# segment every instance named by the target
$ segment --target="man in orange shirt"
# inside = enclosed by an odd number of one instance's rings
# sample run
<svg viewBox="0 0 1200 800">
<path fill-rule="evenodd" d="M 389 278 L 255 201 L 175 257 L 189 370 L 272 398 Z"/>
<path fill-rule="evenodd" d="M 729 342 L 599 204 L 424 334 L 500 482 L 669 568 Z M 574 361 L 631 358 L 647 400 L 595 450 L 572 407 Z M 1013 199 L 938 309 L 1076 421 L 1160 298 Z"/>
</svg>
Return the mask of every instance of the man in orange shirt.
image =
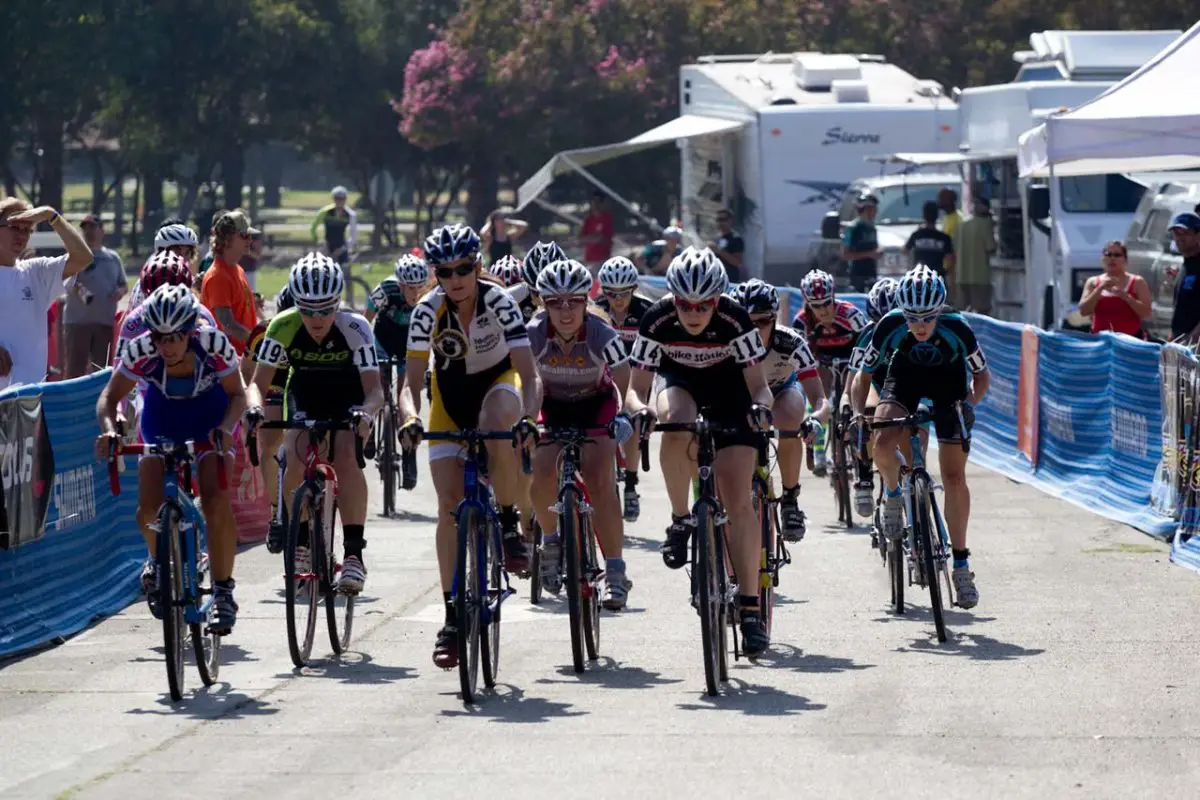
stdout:
<svg viewBox="0 0 1200 800">
<path fill-rule="evenodd" d="M 253 237 L 260 232 L 252 227 L 248 215 L 240 208 L 219 215 L 213 225 L 213 264 L 204 274 L 201 292 L 201 303 L 211 310 L 221 329 L 233 343 L 239 355 L 244 354 L 253 330 L 258 321 L 252 289 L 239 262 L 246 255 Z"/>
</svg>

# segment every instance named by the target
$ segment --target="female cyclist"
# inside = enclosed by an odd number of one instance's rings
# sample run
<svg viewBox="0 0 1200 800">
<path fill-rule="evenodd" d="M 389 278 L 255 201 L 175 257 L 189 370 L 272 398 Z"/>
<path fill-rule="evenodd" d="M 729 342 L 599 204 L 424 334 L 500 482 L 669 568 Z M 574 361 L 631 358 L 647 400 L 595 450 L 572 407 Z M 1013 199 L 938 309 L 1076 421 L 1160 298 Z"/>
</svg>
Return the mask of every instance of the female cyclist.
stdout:
<svg viewBox="0 0 1200 800">
<path fill-rule="evenodd" d="M 588 312 L 589 296 L 593 280 L 590 271 L 578 261 L 559 261 L 545 267 L 536 285 L 544 307 L 526 327 L 542 383 L 541 420 L 548 427 L 596 428 L 609 426 L 623 406 L 631 375 L 627 352 L 617 332 L 597 313 Z M 557 532 L 557 515 L 553 512 L 558 489 L 558 459 L 562 447 L 555 445 L 538 448 L 534 457 L 533 504 L 543 528 L 542 577 L 546 589 L 556 594 L 561 585 L 559 569 L 561 543 Z M 628 592 L 625 563 L 622 557 L 624 533 L 622 517 L 615 505 L 601 501 L 594 503 L 595 531 L 606 560 L 606 584 L 603 607 L 617 611 L 625 606 Z M 616 490 L 615 457 L 617 443 L 606 437 L 583 446 L 581 469 L 592 498 L 611 498 Z"/>
<path fill-rule="evenodd" d="M 232 432 L 247 403 L 235 348 L 217 327 L 197 327 L 200 305 L 188 287 L 163 285 L 156 289 L 141 307 L 147 331 L 130 341 L 97 404 L 97 415 L 101 432 L 96 443 L 97 458 L 106 459 L 119 441 L 115 422 L 119 402 L 140 383 L 145 385 L 144 406 L 140 419 L 141 439 L 148 443 L 210 440 L 225 463 L 227 474 L 232 470 Z M 218 459 L 201 456 L 196 467 L 202 506 L 208 528 L 208 546 L 214 586 L 213 614 L 209 625 L 224 636 L 234 628 L 238 607 L 234 599 L 233 568 L 237 544 L 235 524 L 228 492 L 219 487 Z M 139 461 L 139 503 L 137 517 L 150 554 L 140 580 L 156 617 L 161 611 L 155 607 L 155 532 L 152 527 L 164 498 L 162 459 L 148 455 Z"/>
<path fill-rule="evenodd" d="M 418 303 L 411 316 L 405 381 L 398 401 L 405 421 L 400 433 L 403 446 L 416 446 L 422 431 L 420 418 L 422 380 L 432 351 L 433 361 L 429 426 L 438 431 L 511 429 L 522 438 L 537 434 L 531 414 L 539 406 L 539 380 L 520 308 L 494 277 L 482 271 L 479 237 L 473 229 L 458 223 L 437 229 L 425 240 L 425 257 L 434 270 L 437 286 Z M 450 599 L 456 556 L 455 508 L 463 498 L 463 468 L 460 445 L 440 441 L 429 448 L 430 470 L 438 499 L 437 550 L 446 614 L 445 625 L 437 635 L 433 656 L 435 664 L 446 669 L 457 666 L 457 622 Z M 513 442 L 492 441 L 488 443 L 489 473 L 501 518 L 507 569 L 512 572 L 528 571 L 529 558 L 519 530 L 518 504 L 521 472 Z"/>
<path fill-rule="evenodd" d="M 135 291 L 143 298 L 148 297 L 161 286 L 166 285 L 170 286 L 181 285 L 191 288 L 193 278 L 188 261 L 172 252 L 163 249 L 151 255 L 144 264 Z M 131 305 L 123 318 L 115 352 L 113 367 L 118 370 L 124 349 L 129 342 L 147 331 L 142 304 Z M 215 320 L 209 310 L 202 305 L 196 304 L 200 322 L 212 327 L 217 327 Z"/>
</svg>

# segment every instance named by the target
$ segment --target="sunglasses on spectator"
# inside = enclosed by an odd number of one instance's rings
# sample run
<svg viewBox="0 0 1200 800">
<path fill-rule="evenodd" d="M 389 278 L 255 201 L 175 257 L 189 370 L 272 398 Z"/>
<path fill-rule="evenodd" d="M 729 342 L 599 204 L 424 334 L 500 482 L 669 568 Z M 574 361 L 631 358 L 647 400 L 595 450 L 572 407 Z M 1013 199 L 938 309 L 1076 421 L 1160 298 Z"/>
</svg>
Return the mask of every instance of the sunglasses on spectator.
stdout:
<svg viewBox="0 0 1200 800">
<path fill-rule="evenodd" d="M 338 306 L 335 302 L 335 304 L 328 306 L 316 308 L 303 306 L 296 303 L 296 307 L 300 315 L 308 317 L 325 317 L 333 315 L 338 310 Z"/>
<path fill-rule="evenodd" d="M 463 261 L 456 265 L 439 266 L 435 268 L 435 275 L 440 280 L 446 280 L 455 276 L 464 277 L 474 272 L 476 268 L 475 261 Z"/>
<path fill-rule="evenodd" d="M 542 300 L 545 307 L 552 309 L 566 310 L 579 309 L 584 308 L 589 300 L 585 297 L 571 296 L 547 297 L 543 296 Z"/>
<path fill-rule="evenodd" d="M 941 309 L 923 313 L 917 313 L 903 312 L 904 319 L 909 323 L 914 324 L 925 324 L 935 322 L 941 314 Z"/>
<path fill-rule="evenodd" d="M 1126 258 L 1126 253 L 1122 251 L 1105 251 L 1103 254 L 1104 257 L 1109 258 Z"/>
<path fill-rule="evenodd" d="M 775 315 L 771 314 L 766 315 L 752 315 L 750 318 L 753 324 L 757 327 L 768 327 L 774 324 L 775 320 Z"/>
<path fill-rule="evenodd" d="M 632 297 L 634 289 L 629 289 L 625 290 L 604 290 L 604 295 L 609 298 L 616 299 L 623 299 Z"/>
<path fill-rule="evenodd" d="M 679 311 L 686 313 L 706 313 L 712 311 L 716 306 L 718 301 L 715 299 L 702 301 L 697 303 L 693 303 L 676 297 L 675 304 Z"/>
</svg>

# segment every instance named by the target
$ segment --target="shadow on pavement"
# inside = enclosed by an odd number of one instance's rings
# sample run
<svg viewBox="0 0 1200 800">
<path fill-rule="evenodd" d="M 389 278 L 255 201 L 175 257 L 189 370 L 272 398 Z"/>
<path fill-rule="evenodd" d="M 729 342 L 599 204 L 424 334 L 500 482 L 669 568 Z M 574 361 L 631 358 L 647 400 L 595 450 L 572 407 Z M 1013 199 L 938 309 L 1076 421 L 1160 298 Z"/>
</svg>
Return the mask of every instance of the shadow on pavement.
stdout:
<svg viewBox="0 0 1200 800">
<path fill-rule="evenodd" d="M 624 547 L 633 548 L 650 552 L 659 553 L 662 545 L 662 541 L 629 535 L 627 532 L 624 539 Z"/>
<path fill-rule="evenodd" d="M 881 623 L 915 621 L 933 624 L 932 610 L 927 606 L 906 604 L 904 615 L 898 615 L 885 611 L 883 615 L 872 619 L 872 621 Z M 995 621 L 996 618 L 976 615 L 966 611 L 946 608 L 943 613 L 945 622 L 948 628 L 954 628 Z"/>
<path fill-rule="evenodd" d="M 669 679 L 661 677 L 660 673 L 633 666 L 624 666 L 610 657 L 602 656 L 597 661 L 589 662 L 583 673 L 576 673 L 572 665 L 559 666 L 556 671 L 563 679 L 542 678 L 535 681 L 540 684 L 573 684 L 577 683 L 597 685 L 612 689 L 647 689 L 655 686 L 679 683 L 681 679 Z"/>
<path fill-rule="evenodd" d="M 418 675 L 413 668 L 384 665 L 376 663 L 371 655 L 355 651 L 348 651 L 339 656 L 332 656 L 324 660 L 314 660 L 308 667 L 296 668 L 289 672 L 276 674 L 275 678 L 326 679 L 335 680 L 348 685 L 384 685 L 414 678 Z"/>
<path fill-rule="evenodd" d="M 250 652 L 235 644 L 222 641 L 221 646 L 221 665 L 259 661 L 260 659 L 252 656 Z M 156 655 L 151 656 L 141 655 L 128 659 L 128 663 L 148 663 L 165 664 L 165 649 L 161 644 L 148 649 Z M 185 651 L 189 669 L 194 669 L 192 647 L 189 639 L 185 644 Z"/>
<path fill-rule="evenodd" d="M 792 598 L 776 590 L 774 593 L 774 602 L 775 606 L 783 606 L 804 604 L 810 602 L 806 599 Z"/>
<path fill-rule="evenodd" d="M 231 691 L 230 684 L 219 682 L 211 687 L 199 687 L 191 691 L 185 691 L 183 702 L 175 703 L 165 694 L 157 700 L 158 709 L 139 708 L 127 710 L 126 714 L 137 715 L 183 716 L 202 720 L 225 719 L 236 719 L 246 717 L 274 715 L 280 710 L 267 703 L 239 692 Z M 188 678 L 195 678 L 197 685 L 198 681 L 193 672 Z"/>
<path fill-rule="evenodd" d="M 374 515 L 378 518 L 390 520 L 396 522 L 402 522 L 432 524 L 436 524 L 437 520 L 436 516 L 423 513 L 403 510 L 398 510 L 389 517 L 385 517 L 382 513 Z"/>
<path fill-rule="evenodd" d="M 872 668 L 877 665 L 856 662 L 852 659 L 827 656 L 814 653 L 805 653 L 801 649 L 789 644 L 773 644 L 767 653 L 757 658 L 757 663 L 770 668 L 784 668 L 803 673 L 829 674 L 863 670 Z"/>
<path fill-rule="evenodd" d="M 498 683 L 493 690 L 480 690 L 475 704 L 458 709 L 446 709 L 441 712 L 441 716 L 485 718 L 493 722 L 523 724 L 544 722 L 554 718 L 562 718 L 582 716 L 588 712 L 577 710 L 572 711 L 573 705 L 566 703 L 555 702 L 542 698 L 526 696 L 524 690 L 508 684 Z M 459 692 L 448 693 L 458 698 Z"/>
<path fill-rule="evenodd" d="M 845 534 L 858 536 L 871 534 L 871 525 L 866 521 L 858 521 L 856 520 L 853 527 L 847 528 L 843 523 L 839 522 L 826 523 L 820 527 L 822 532 L 830 535 Z"/>
<path fill-rule="evenodd" d="M 807 711 L 822 710 L 827 707 L 823 704 L 812 704 L 807 698 L 791 694 L 772 687 L 749 683 L 738 678 L 731 677 L 727 684 L 722 684 L 722 694 L 717 697 L 711 697 L 706 694 L 702 694 L 698 703 L 677 703 L 677 709 L 688 711 L 738 711 L 749 716 L 786 716 Z"/>
<path fill-rule="evenodd" d="M 942 655 L 959 656 L 981 661 L 1010 661 L 1042 654 L 1044 649 L 1026 648 L 1016 644 L 1008 643 L 978 634 L 964 633 L 956 634 L 950 629 L 947 641 L 939 644 L 931 632 L 929 639 L 913 639 L 910 645 L 896 648 L 896 652 L 921 652 Z"/>
</svg>

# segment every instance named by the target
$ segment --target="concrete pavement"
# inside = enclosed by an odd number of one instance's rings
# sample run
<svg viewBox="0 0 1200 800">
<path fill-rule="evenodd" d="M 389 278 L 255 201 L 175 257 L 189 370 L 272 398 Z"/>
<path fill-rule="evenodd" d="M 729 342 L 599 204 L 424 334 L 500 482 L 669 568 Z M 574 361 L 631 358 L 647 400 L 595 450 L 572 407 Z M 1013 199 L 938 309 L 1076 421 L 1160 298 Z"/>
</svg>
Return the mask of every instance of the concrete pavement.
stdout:
<svg viewBox="0 0 1200 800">
<path fill-rule="evenodd" d="M 937 645 L 925 595 L 912 589 L 907 617 L 889 616 L 887 578 L 864 530 L 847 532 L 833 525 L 832 494 L 823 482 L 806 477 L 803 494 L 811 530 L 783 575 L 772 652 L 757 665 L 736 664 L 726 697 L 704 697 L 698 619 L 687 603 L 687 578 L 662 566 L 656 543 L 669 518 L 660 477 L 643 477 L 643 519 L 630 529 L 627 559 L 634 586 L 628 611 L 603 618 L 600 661 L 579 678 L 572 671 L 565 605 L 552 599 L 536 609 L 528 604 L 528 583 L 505 606 L 499 687 L 470 709 L 459 702 L 457 673 L 436 669 L 429 658 L 441 615 L 432 533 L 433 498 L 426 474 L 416 492 L 401 494 L 402 519 L 370 521 L 366 556 L 370 572 L 351 655 L 294 672 L 286 651 L 279 559 L 258 546 L 238 557 L 240 626 L 226 645 L 220 684 L 205 692 L 189 667 L 189 698 L 177 705 L 166 702 L 159 627 L 141 603 L 55 648 L 0 665 L 0 796 L 7 798 L 286 798 L 330 794 L 363 798 L 477 797 L 486 792 L 537 798 L 601 793 L 635 797 L 720 796 L 742 791 L 785 797 L 1194 797 L 1200 784 L 1196 747 L 1200 726 L 1196 576 L 1168 565 L 1166 546 L 973 465 L 972 560 L 983 600 L 974 612 L 949 612 L 950 641 Z"/>
</svg>

